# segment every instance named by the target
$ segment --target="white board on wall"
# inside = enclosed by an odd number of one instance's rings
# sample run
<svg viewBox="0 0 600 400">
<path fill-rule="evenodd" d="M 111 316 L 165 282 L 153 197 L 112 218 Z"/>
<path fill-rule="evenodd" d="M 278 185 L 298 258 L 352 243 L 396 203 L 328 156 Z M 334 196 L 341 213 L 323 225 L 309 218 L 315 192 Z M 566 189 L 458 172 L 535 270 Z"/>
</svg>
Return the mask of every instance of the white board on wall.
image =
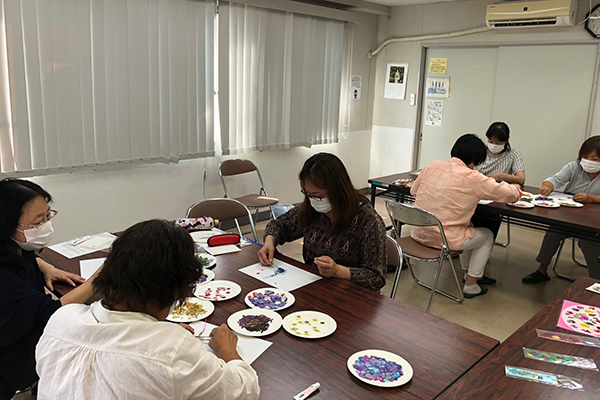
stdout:
<svg viewBox="0 0 600 400">
<path fill-rule="evenodd" d="M 526 169 L 527 185 L 539 186 L 548 175 L 555 173 L 565 164 L 576 159 L 578 150 L 585 137 L 598 45 L 580 45 L 532 46 L 518 46 L 512 47 L 428 49 L 428 58 L 448 58 L 447 76 L 452 77 L 451 97 L 444 100 L 444 124 L 439 127 L 422 126 L 422 139 L 419 152 L 419 168 L 436 159 L 448 159 L 451 147 L 455 140 L 464 133 L 473 132 L 485 140 L 485 130 L 494 121 L 505 121 L 511 129 L 511 145 L 523 154 Z"/>
</svg>

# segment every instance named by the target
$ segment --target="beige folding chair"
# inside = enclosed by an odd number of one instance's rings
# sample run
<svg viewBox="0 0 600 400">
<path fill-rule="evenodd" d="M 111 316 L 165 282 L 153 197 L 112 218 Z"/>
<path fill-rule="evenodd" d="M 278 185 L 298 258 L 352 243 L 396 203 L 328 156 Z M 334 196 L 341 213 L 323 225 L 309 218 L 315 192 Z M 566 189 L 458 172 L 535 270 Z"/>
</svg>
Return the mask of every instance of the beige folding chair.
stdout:
<svg viewBox="0 0 600 400">
<path fill-rule="evenodd" d="M 211 199 L 201 200 L 190 207 L 186 214 L 186 218 L 197 218 L 205 216 L 209 216 L 220 221 L 234 220 L 238 231 L 241 237 L 245 234 L 242 232 L 238 222 L 238 218 L 248 217 L 252 233 L 254 237 L 254 241 L 258 241 L 258 237 L 256 233 L 254 223 L 251 215 L 247 207 L 242 203 L 235 199 L 221 198 L 213 198 Z"/>
<path fill-rule="evenodd" d="M 233 159 L 224 161 L 219 164 L 219 172 L 225 193 L 225 197 L 231 198 L 225 182 L 225 177 L 229 177 L 239 175 L 255 173 L 258 178 L 259 187 L 258 194 L 249 194 L 238 197 L 234 198 L 243 203 L 250 210 L 254 210 L 255 224 L 257 220 L 258 213 L 260 209 L 268 207 L 272 218 L 276 218 L 271 207 L 279 202 L 278 198 L 269 197 L 259 170 L 252 161 L 243 159 Z"/>
<path fill-rule="evenodd" d="M 393 284 L 390 296 L 390 298 L 394 299 L 396 294 L 398 284 L 403 263 L 403 255 L 402 250 L 398 244 L 395 239 L 388 235 L 386 235 L 387 253 L 387 265 L 396 267 L 396 270 Z"/>
<path fill-rule="evenodd" d="M 462 253 L 462 251 L 450 251 L 446 238 L 442 224 L 438 218 L 432 213 L 421 209 L 417 207 L 397 202 L 390 200 L 386 200 L 386 208 L 390 217 L 394 229 L 399 237 L 398 223 L 414 226 L 437 226 L 440 232 L 443 245 L 441 249 L 430 248 L 417 242 L 409 236 L 398 238 L 397 241 L 402 251 L 408 267 L 411 274 L 416 283 L 431 290 L 431 293 L 426 312 L 430 310 L 435 292 L 460 303 L 464 300 L 462 289 L 457 276 L 452 259 L 452 256 Z M 442 266 L 445 259 L 449 261 L 459 295 L 459 298 L 437 289 L 437 286 Z M 429 285 L 419 280 L 415 274 L 412 266 L 410 262 L 411 259 L 427 262 L 437 262 L 438 266 L 434 276 L 433 285 Z"/>
<path fill-rule="evenodd" d="M 567 238 L 566 238 L 561 241 L 559 248 L 552 264 L 552 270 L 556 277 L 562 278 L 573 282 L 577 279 L 566 275 L 562 274 L 557 271 L 557 264 L 565 242 Z M 578 265 L 587 269 L 587 265 L 578 261 L 575 257 L 576 255 L 576 247 L 575 245 L 576 241 L 576 237 L 571 237 L 572 241 L 572 252 L 571 257 L 574 262 Z"/>
</svg>

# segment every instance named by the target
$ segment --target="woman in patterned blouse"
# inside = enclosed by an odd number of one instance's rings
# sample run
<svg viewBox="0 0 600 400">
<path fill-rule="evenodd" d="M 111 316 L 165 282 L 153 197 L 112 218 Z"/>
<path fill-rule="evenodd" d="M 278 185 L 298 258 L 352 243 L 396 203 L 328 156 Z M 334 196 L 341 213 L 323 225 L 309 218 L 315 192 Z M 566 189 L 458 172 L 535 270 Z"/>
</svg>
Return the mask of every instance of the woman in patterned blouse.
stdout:
<svg viewBox="0 0 600 400">
<path fill-rule="evenodd" d="M 346 279 L 372 290 L 379 290 L 385 285 L 387 254 L 384 223 L 365 197 L 355 189 L 341 160 L 332 154 L 318 153 L 309 158 L 305 163 L 299 175 L 301 190 L 305 197 L 303 202 L 267 225 L 265 232 L 264 245 L 258 253 L 258 258 L 262 265 L 270 265 L 277 245 L 303 238 L 303 257 L 306 264 L 314 265 L 323 277 Z"/>
</svg>

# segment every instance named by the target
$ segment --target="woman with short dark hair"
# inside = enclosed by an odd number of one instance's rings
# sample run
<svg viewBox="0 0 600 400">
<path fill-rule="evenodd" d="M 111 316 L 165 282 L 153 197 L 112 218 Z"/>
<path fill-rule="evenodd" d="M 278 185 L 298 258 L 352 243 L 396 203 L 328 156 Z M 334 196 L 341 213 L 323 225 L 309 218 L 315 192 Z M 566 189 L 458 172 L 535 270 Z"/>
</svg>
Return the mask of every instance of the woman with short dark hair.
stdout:
<svg viewBox="0 0 600 400">
<path fill-rule="evenodd" d="M 372 290 L 379 290 L 385 285 L 387 254 L 385 227 L 382 220 L 369 203 L 367 199 L 355 189 L 341 160 L 333 154 L 325 153 L 318 153 L 309 158 L 304 164 L 299 174 L 301 191 L 304 195 L 304 202 L 266 225 L 264 245 L 257 254 L 262 265 L 270 265 L 277 245 L 303 238 L 303 256 L 305 263 L 316 266 L 323 277 L 347 279 Z"/>
<path fill-rule="evenodd" d="M 53 282 L 64 282 L 73 286 L 86 281 L 80 276 L 60 270 L 36 256 L 35 251 L 43 249 L 50 241 L 54 232 L 51 219 L 58 213 L 50 209 L 51 195 L 37 184 L 25 180 L 9 178 L 0 181 L 0 399 L 10 399 L 17 390 L 25 389 L 37 381 L 35 366 L 35 347 L 50 316 L 63 305 L 71 303 L 81 303 L 87 301 L 92 293 L 91 281 L 87 281 L 58 300 L 53 300 L 51 295 L 45 293 L 45 288 L 53 290 Z"/>
<path fill-rule="evenodd" d="M 90 306 L 73 305 L 57 312 L 50 320 L 38 345 L 36 354 L 40 378 L 39 391 L 45 398 L 107 399 L 111 398 L 168 399 L 253 400 L 259 397 L 258 379 L 254 370 L 242 360 L 236 350 L 237 336 L 224 325 L 212 331 L 209 345 L 220 358 L 204 349 L 200 340 L 178 325 L 164 321 L 173 305 L 191 295 L 195 283 L 202 273 L 202 264 L 196 259 L 194 242 L 186 230 L 161 220 L 152 220 L 139 223 L 126 230 L 115 242 L 102 270 L 94 282 L 95 290 L 104 298 Z"/>
<path fill-rule="evenodd" d="M 548 196 L 556 189 L 566 184 L 565 193 L 573 194 L 573 201 L 584 203 L 600 203 L 600 145 L 600 135 L 589 138 L 583 142 L 578 153 L 577 161 L 570 162 L 557 173 L 547 178 L 542 184 L 540 191 L 541 196 Z M 567 236 L 549 230 L 545 235 L 536 261 L 540 263 L 537 270 L 521 279 L 525 283 L 538 283 L 550 280 L 547 270 L 550 263 L 561 243 Z M 600 279 L 600 242 L 581 239 L 577 242 L 585 258 L 589 276 L 596 279 Z"/>
<path fill-rule="evenodd" d="M 502 202 L 513 202 L 520 198 L 521 192 L 517 185 L 509 184 L 505 182 L 499 183 L 474 169 L 486 159 L 486 146 L 475 134 L 465 134 L 458 139 L 451 150 L 452 158 L 448 161 L 437 160 L 430 163 L 422 170 L 411 189 L 411 193 L 416 199 L 415 205 L 436 215 L 442 224 L 451 251 L 464 250 L 460 256 L 461 265 L 465 273 L 465 284 L 463 291 L 465 298 L 472 298 L 487 293 L 487 286 L 482 286 L 485 268 L 493 245 L 493 238 L 490 229 L 469 227 L 470 220 L 480 200 L 492 200 Z M 441 248 L 443 244 L 438 227 L 413 227 L 411 237 L 418 242 L 429 247 Z"/>
</svg>

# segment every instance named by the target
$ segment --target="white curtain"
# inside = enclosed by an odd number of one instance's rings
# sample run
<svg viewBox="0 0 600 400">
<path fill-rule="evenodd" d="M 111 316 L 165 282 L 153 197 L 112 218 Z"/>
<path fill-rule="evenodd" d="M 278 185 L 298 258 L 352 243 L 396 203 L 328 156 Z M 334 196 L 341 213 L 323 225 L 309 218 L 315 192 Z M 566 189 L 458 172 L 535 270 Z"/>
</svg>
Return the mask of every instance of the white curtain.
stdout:
<svg viewBox="0 0 600 400">
<path fill-rule="evenodd" d="M 220 7 L 219 18 L 220 83 L 221 137 L 224 155 L 277 147 L 290 147 L 337 142 L 340 125 L 340 98 L 343 71 L 348 61 L 347 53 L 348 37 L 345 33 L 345 23 L 229 2 Z"/>
<path fill-rule="evenodd" d="M 0 0 L 0 166 L 3 175 L 36 175 L 73 170 L 81 167 L 134 162 L 175 162 L 181 159 L 214 155 L 213 110 L 214 96 L 213 67 L 215 5 L 209 1 L 173 0 Z"/>
</svg>

